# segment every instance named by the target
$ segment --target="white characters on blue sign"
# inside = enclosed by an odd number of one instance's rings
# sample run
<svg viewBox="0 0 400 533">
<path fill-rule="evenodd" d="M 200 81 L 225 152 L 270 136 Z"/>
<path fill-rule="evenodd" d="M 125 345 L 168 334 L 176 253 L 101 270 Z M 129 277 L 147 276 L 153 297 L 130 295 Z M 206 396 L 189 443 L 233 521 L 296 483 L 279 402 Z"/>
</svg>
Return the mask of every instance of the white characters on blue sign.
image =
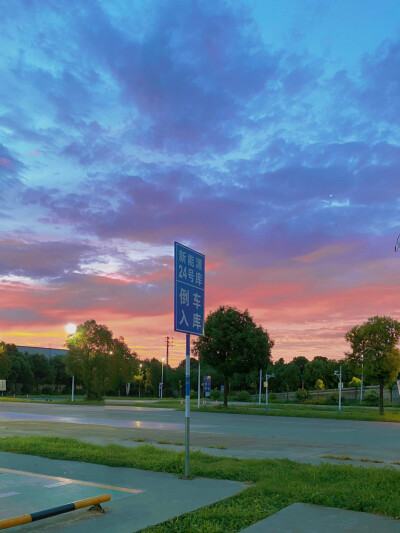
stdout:
<svg viewBox="0 0 400 533">
<path fill-rule="evenodd" d="M 181 245 L 175 242 L 175 330 L 201 335 L 203 331 L 204 315 L 204 256 Z"/>
</svg>

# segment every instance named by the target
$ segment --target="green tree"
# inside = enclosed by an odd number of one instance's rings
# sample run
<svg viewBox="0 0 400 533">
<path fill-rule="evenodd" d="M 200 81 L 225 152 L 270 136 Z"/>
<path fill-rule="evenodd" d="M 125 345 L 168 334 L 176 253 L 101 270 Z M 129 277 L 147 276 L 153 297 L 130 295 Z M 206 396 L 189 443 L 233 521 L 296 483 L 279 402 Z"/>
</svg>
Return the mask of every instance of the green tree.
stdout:
<svg viewBox="0 0 400 533">
<path fill-rule="evenodd" d="M 301 379 L 301 385 L 303 389 L 304 387 L 304 373 L 306 366 L 309 362 L 309 361 L 306 357 L 302 356 L 296 356 L 298 357 L 294 357 L 290 364 L 294 364 L 299 370 Z"/>
<path fill-rule="evenodd" d="M 121 339 L 114 339 L 112 332 L 104 325 L 97 324 L 95 320 L 90 320 L 78 326 L 75 334 L 68 337 L 67 344 L 69 351 L 65 358 L 66 364 L 66 370 L 68 374 L 77 376 L 82 382 L 86 390 L 86 397 L 89 399 L 101 399 L 106 391 L 111 390 L 118 378 L 116 377 L 115 372 L 119 372 L 118 364 L 113 366 L 112 362 L 113 350 L 117 348 L 129 356 L 130 354 L 129 350 Z"/>
<path fill-rule="evenodd" d="M 15 354 L 12 355 L 11 360 L 12 365 L 11 370 L 9 376 L 9 380 L 11 384 L 13 384 L 14 393 L 18 392 L 17 391 L 17 383 L 22 384 L 22 393 L 29 393 L 34 379 L 32 368 L 30 362 L 30 356 L 27 354 L 23 354 L 16 350 Z"/>
<path fill-rule="evenodd" d="M 325 389 L 325 387 L 324 383 L 322 379 L 317 379 L 316 383 L 315 384 L 315 388 L 318 392 L 318 398 L 319 400 L 319 395 L 320 391 Z"/>
<path fill-rule="evenodd" d="M 70 384 L 70 378 L 67 376 L 65 366 L 65 355 L 57 355 L 49 358 L 49 363 L 53 377 L 53 380 L 57 390 L 57 393 L 60 394 L 61 388 L 66 386 Z"/>
<path fill-rule="evenodd" d="M 39 385 L 49 384 L 53 383 L 54 376 L 48 360 L 44 354 L 35 353 L 30 356 L 30 362 L 32 370 L 34 377 L 34 381 L 36 385 L 36 392 L 39 393 Z"/>
<path fill-rule="evenodd" d="M 274 344 L 270 338 L 267 331 L 256 325 L 246 309 L 243 313 L 234 307 L 221 306 L 214 312 L 209 314 L 204 325 L 204 336 L 199 338 L 194 344 L 196 352 L 200 358 L 201 364 L 207 363 L 223 375 L 224 383 L 224 405 L 227 406 L 229 380 L 235 372 L 244 373 L 254 370 L 266 368 L 271 356 L 271 350 Z"/>
<path fill-rule="evenodd" d="M 11 358 L 12 356 L 10 352 L 13 352 L 12 347 L 16 349 L 15 345 L 10 345 L 0 341 L 0 379 L 7 379 L 11 372 L 12 364 Z"/>
<path fill-rule="evenodd" d="M 282 370 L 282 374 L 281 378 L 283 387 L 286 392 L 287 402 L 289 399 L 288 395 L 289 391 L 294 391 L 298 389 L 301 385 L 301 375 L 298 366 L 292 363 L 289 363 L 284 366 Z"/>
<path fill-rule="evenodd" d="M 355 389 L 355 403 L 357 400 L 357 392 L 358 388 L 360 388 L 362 383 L 361 379 L 357 378 L 358 377 L 353 376 L 350 382 L 348 383 L 349 387 L 354 387 Z"/>
<path fill-rule="evenodd" d="M 121 387 L 125 387 L 125 391 L 128 396 L 131 384 L 134 380 L 134 377 L 138 370 L 138 360 L 136 352 L 131 352 L 122 337 L 117 338 L 119 339 L 113 339 L 111 349 L 109 353 L 110 357 L 110 370 L 111 386 L 113 390 L 118 390 L 119 396 Z"/>
<path fill-rule="evenodd" d="M 345 339 L 350 343 L 352 351 L 346 354 L 347 359 L 361 367 L 362 362 L 365 375 L 375 379 L 378 383 L 380 387 L 380 398 L 379 404 L 380 414 L 384 414 L 383 399 L 383 395 L 384 385 L 394 381 L 400 370 L 400 351 L 396 346 L 400 337 L 400 323 L 391 317 L 383 316 L 375 316 L 370 318 L 360 326 L 356 326 L 345 334 Z"/>
</svg>

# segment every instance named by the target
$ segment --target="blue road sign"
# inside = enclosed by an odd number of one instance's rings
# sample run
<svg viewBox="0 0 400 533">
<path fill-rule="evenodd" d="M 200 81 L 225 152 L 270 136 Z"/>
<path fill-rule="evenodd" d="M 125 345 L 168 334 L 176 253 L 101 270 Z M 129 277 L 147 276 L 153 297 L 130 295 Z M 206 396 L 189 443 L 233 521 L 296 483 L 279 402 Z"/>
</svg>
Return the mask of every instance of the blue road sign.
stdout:
<svg viewBox="0 0 400 533">
<path fill-rule="evenodd" d="M 174 315 L 175 327 L 175 331 L 202 336 L 204 324 L 204 306 L 205 284 L 205 256 L 179 243 L 175 242 L 175 311 Z"/>
<path fill-rule="evenodd" d="M 211 376 L 204 376 L 204 381 L 203 390 L 205 394 L 206 397 L 210 395 L 211 391 Z"/>
</svg>

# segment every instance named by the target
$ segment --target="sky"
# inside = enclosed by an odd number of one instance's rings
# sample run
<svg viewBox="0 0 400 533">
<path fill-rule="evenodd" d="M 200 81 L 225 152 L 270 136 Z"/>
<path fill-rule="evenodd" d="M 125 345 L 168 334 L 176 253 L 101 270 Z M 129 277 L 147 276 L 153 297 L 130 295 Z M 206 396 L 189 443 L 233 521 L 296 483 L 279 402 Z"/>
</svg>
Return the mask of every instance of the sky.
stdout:
<svg viewBox="0 0 400 533">
<path fill-rule="evenodd" d="M 399 276 L 400 255 L 393 250 L 400 228 L 400 3 L 396 0 L 161 0 L 0 0 L 0 340 L 14 344 L 62 348 L 66 339 L 65 324 L 93 319 L 107 326 L 143 358 L 165 356 L 165 336 L 174 337 L 169 360 L 173 367 L 185 357 L 185 335 L 174 331 L 174 240 L 203 253 L 206 259 L 205 315 L 224 304 L 248 311 L 275 341 L 272 358 L 290 360 L 295 356 L 341 358 L 347 348 L 344 333 L 370 316 L 386 314 L 400 320 Z"/>
</svg>

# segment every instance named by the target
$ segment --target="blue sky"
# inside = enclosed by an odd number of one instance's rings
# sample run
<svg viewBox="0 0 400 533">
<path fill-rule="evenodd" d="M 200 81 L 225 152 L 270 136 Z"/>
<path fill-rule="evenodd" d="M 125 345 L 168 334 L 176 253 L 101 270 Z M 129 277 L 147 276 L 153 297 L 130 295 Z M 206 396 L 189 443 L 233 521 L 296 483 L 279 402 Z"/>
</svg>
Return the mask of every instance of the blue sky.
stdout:
<svg viewBox="0 0 400 533">
<path fill-rule="evenodd" d="M 399 230 L 400 110 L 400 4 L 395 1 L 213 1 L 0 1 L 2 12 L 0 39 L 0 221 L 0 287 L 3 304 L 0 314 L 0 337 L 8 343 L 63 346 L 63 323 L 94 318 L 124 337 L 141 356 L 161 356 L 164 336 L 173 334 L 173 242 L 177 240 L 204 253 L 207 258 L 206 311 L 225 304 L 248 310 L 267 329 L 275 340 L 274 356 L 289 359 L 295 355 L 341 357 L 346 347 L 342 336 L 350 327 L 377 313 L 398 317 L 399 258 L 392 250 Z M 177 334 L 176 363 L 184 355 Z"/>
</svg>

